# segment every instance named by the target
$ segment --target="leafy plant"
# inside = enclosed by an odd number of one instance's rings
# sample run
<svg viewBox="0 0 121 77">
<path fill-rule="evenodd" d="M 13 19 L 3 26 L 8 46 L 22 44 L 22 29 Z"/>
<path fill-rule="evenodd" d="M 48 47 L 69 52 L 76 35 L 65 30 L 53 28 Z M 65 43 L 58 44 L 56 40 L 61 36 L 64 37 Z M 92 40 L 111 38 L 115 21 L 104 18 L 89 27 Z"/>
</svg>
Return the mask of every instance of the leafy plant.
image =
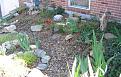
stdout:
<svg viewBox="0 0 121 77">
<path fill-rule="evenodd" d="M 95 33 L 93 29 L 93 42 L 92 47 L 94 62 L 93 60 L 94 66 L 94 71 L 98 73 L 98 75 L 97 73 L 98 77 L 102 77 L 104 73 L 103 74 L 102 70 L 105 70 L 106 66 L 106 64 L 103 53 L 104 51 L 103 47 L 102 43 L 103 45 L 102 39 L 103 41 L 103 35 L 100 41 L 98 43 Z"/>
<path fill-rule="evenodd" d="M 35 40 L 35 44 L 38 50 L 40 47 L 40 42 L 41 42 L 37 37 Z"/>
<path fill-rule="evenodd" d="M 37 62 L 38 59 L 37 56 L 35 56 L 32 52 L 28 51 L 22 54 L 17 56 L 17 58 L 23 59 L 27 65 L 29 67 L 30 67 L 36 62 Z"/>
<path fill-rule="evenodd" d="M 69 27 L 71 33 L 79 32 L 79 30 L 77 26 L 77 22 L 70 18 L 67 19 L 67 24 Z"/>
<path fill-rule="evenodd" d="M 61 15 L 65 13 L 65 9 L 60 6 L 58 6 L 55 10 L 56 14 L 60 14 Z"/>
<path fill-rule="evenodd" d="M 15 33 L 11 33 L 7 34 L 4 34 L 0 35 L 0 44 L 4 43 L 4 42 L 13 40 L 17 39 L 17 34 Z"/>
<path fill-rule="evenodd" d="M 80 37 L 77 39 L 78 41 L 79 42 L 87 44 L 90 44 L 92 40 L 92 36 L 93 34 L 92 30 L 95 30 L 96 34 L 96 35 L 98 38 L 97 39 L 101 38 L 102 32 L 100 32 L 97 25 L 98 23 L 97 22 L 89 21 L 84 22 L 82 21 L 79 25 L 80 33 Z"/>
<path fill-rule="evenodd" d="M 19 33 L 18 36 L 18 40 L 20 45 L 23 50 L 28 51 L 30 50 L 30 44 L 29 40 L 25 34 Z"/>
</svg>

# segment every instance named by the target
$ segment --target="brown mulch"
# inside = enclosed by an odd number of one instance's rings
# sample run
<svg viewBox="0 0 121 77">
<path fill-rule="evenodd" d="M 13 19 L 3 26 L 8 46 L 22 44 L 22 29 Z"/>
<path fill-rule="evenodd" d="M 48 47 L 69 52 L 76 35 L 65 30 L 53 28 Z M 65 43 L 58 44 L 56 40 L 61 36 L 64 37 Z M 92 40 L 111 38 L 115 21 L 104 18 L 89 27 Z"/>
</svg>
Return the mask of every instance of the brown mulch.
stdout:
<svg viewBox="0 0 121 77">
<path fill-rule="evenodd" d="M 77 44 L 76 40 L 78 35 L 74 34 L 74 38 L 70 41 L 65 41 L 66 34 L 60 34 L 58 33 L 52 34 L 51 30 L 44 30 L 40 32 L 34 32 L 34 33 L 36 36 L 37 37 L 41 40 L 41 48 L 45 50 L 50 57 L 51 55 L 51 59 L 48 65 L 48 69 L 44 71 L 43 72 L 49 76 L 47 77 L 68 77 L 69 71 L 68 73 L 67 62 L 68 62 L 70 66 L 70 70 L 71 69 L 74 58 L 75 53 L 79 52 L 79 54 L 81 54 L 83 46 L 84 45 Z M 33 36 L 33 32 L 31 32 L 30 27 L 35 24 L 33 21 L 34 20 L 38 19 L 39 16 L 35 15 L 30 16 L 26 15 L 21 15 L 19 16 L 14 18 L 11 20 L 16 20 L 16 19 L 20 21 L 17 23 L 16 24 L 18 33 L 19 32 L 24 32 L 28 34 L 31 40 L 31 42 L 33 42 L 34 44 L 33 39 L 34 39 Z"/>
</svg>

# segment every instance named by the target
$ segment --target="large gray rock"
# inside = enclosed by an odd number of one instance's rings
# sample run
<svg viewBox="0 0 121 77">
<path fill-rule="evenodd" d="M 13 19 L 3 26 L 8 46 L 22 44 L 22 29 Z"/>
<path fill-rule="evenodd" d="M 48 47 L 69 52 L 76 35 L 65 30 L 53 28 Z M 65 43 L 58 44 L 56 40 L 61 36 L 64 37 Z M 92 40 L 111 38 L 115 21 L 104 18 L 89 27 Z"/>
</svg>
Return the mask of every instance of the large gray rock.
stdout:
<svg viewBox="0 0 121 77">
<path fill-rule="evenodd" d="M 54 21 L 61 21 L 63 17 L 62 15 L 55 15 L 53 18 Z"/>
<path fill-rule="evenodd" d="M 40 70 L 44 70 L 47 69 L 48 65 L 43 63 L 39 63 L 36 68 Z"/>
<path fill-rule="evenodd" d="M 104 36 L 105 39 L 109 39 L 118 38 L 113 34 L 109 33 L 105 33 Z"/>
<path fill-rule="evenodd" d="M 15 25 L 11 25 L 7 27 L 4 27 L 3 32 L 15 32 L 16 26 Z"/>
<path fill-rule="evenodd" d="M 40 49 L 36 49 L 34 53 L 36 56 L 41 58 L 45 56 L 46 56 L 46 52 L 44 50 Z"/>
<path fill-rule="evenodd" d="M 42 57 L 41 61 L 43 62 L 41 63 L 48 63 L 51 58 L 52 57 L 45 55 L 47 56 Z"/>
<path fill-rule="evenodd" d="M 45 76 L 41 71 L 36 68 L 33 68 L 31 72 L 26 76 L 29 77 L 45 77 Z"/>
<path fill-rule="evenodd" d="M 43 27 L 42 25 L 34 25 L 36 26 L 31 26 L 31 31 L 41 31 Z"/>
<path fill-rule="evenodd" d="M 14 40 L 12 41 L 7 41 L 4 43 L 2 45 L 3 48 L 10 49 L 14 48 L 16 45 L 20 45 L 19 44 L 18 40 Z"/>
</svg>

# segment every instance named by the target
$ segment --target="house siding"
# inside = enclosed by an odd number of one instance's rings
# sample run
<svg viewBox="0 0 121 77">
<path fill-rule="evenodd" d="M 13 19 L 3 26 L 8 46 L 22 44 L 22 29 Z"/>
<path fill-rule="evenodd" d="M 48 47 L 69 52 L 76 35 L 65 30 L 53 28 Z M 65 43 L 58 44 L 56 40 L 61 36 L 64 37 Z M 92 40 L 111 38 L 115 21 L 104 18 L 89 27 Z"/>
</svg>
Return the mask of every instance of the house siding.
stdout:
<svg viewBox="0 0 121 77">
<path fill-rule="evenodd" d="M 69 7 L 68 4 L 68 0 L 50 0 L 49 4 L 55 4 L 57 6 L 61 6 L 65 8 L 66 10 L 71 11 L 78 12 L 79 13 L 90 14 L 99 15 L 100 16 L 105 12 L 106 8 L 111 12 L 111 18 L 114 19 L 121 19 L 121 0 L 91 0 L 90 5 L 90 9 L 88 10 L 86 10 L 78 8 Z M 41 1 L 44 2 L 44 0 Z"/>
</svg>

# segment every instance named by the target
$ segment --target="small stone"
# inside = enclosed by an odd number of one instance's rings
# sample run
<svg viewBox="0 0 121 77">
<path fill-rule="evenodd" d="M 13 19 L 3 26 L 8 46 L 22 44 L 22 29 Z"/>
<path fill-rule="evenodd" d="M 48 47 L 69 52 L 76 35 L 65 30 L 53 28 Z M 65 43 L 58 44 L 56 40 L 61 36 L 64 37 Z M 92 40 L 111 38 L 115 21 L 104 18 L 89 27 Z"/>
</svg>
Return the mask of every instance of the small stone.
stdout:
<svg viewBox="0 0 121 77">
<path fill-rule="evenodd" d="M 55 15 L 53 18 L 54 21 L 61 21 L 63 17 L 62 15 Z"/>
<path fill-rule="evenodd" d="M 46 54 L 46 52 L 45 51 L 40 49 L 36 49 L 34 53 L 36 56 L 41 58 L 45 56 Z"/>
<path fill-rule="evenodd" d="M 39 63 L 37 67 L 36 68 L 40 70 L 44 70 L 47 69 L 48 65 L 47 64 Z"/>
<path fill-rule="evenodd" d="M 116 36 L 110 33 L 105 33 L 104 36 L 105 39 L 109 39 L 118 38 Z"/>
<path fill-rule="evenodd" d="M 72 36 L 74 35 L 70 34 L 66 36 L 65 39 L 66 40 L 70 40 L 70 39 L 74 37 Z"/>
<path fill-rule="evenodd" d="M 42 57 L 41 61 L 43 62 L 41 63 L 48 63 L 51 58 L 52 57 L 45 55 L 47 56 Z"/>
<path fill-rule="evenodd" d="M 17 28 L 16 27 L 15 25 L 11 25 L 7 27 L 4 27 L 3 32 L 15 32 L 13 31 Z"/>
<path fill-rule="evenodd" d="M 26 76 L 29 77 L 45 77 L 43 73 L 39 70 L 37 68 L 33 68 L 31 72 Z"/>
<path fill-rule="evenodd" d="M 42 25 L 34 25 L 36 26 L 31 26 L 31 31 L 41 31 L 43 27 Z"/>
<path fill-rule="evenodd" d="M 22 55 L 24 53 L 21 51 L 16 54 L 18 55 Z"/>
<path fill-rule="evenodd" d="M 30 48 L 33 50 L 37 48 L 36 45 L 30 45 Z"/>
</svg>

